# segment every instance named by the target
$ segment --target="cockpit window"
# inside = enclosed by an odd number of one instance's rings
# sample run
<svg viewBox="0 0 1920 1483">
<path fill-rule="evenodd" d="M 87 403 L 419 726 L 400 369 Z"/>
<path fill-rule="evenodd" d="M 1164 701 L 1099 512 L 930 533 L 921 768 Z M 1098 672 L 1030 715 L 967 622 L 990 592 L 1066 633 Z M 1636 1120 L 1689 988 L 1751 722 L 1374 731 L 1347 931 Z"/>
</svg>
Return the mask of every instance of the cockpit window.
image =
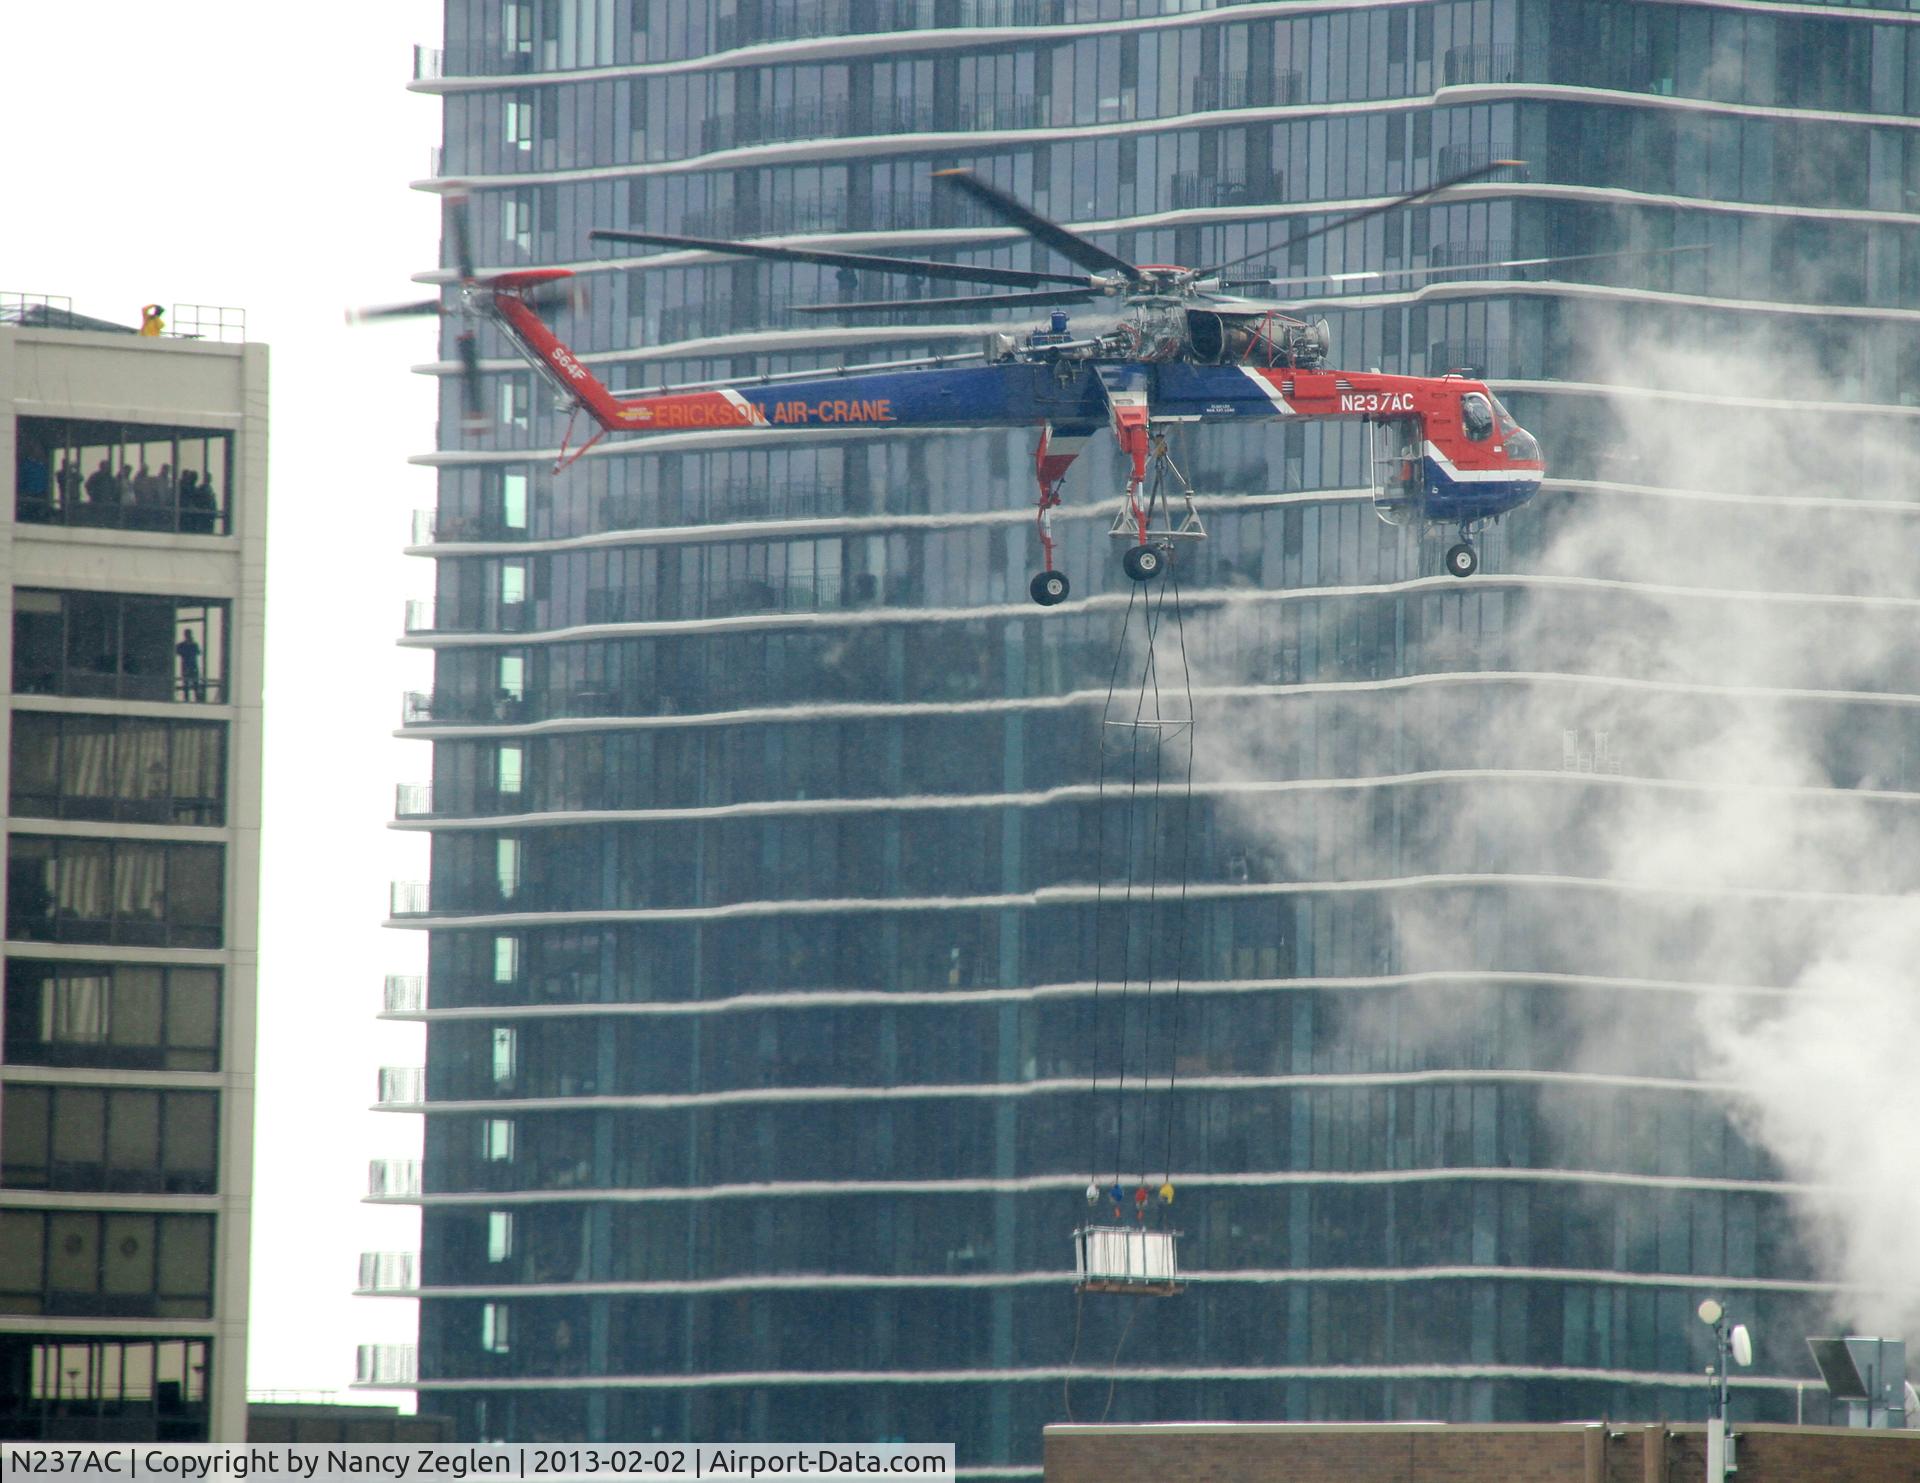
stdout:
<svg viewBox="0 0 1920 1483">
<path fill-rule="evenodd" d="M 1492 398 L 1492 406 L 1502 437 L 1509 440 L 1522 431 L 1512 415 L 1497 398 Z"/>
<path fill-rule="evenodd" d="M 1475 442 L 1484 441 L 1491 435 L 1494 428 L 1494 416 L 1492 404 L 1485 395 L 1469 392 L 1461 396 L 1461 413 L 1463 429 L 1467 438 Z"/>
</svg>

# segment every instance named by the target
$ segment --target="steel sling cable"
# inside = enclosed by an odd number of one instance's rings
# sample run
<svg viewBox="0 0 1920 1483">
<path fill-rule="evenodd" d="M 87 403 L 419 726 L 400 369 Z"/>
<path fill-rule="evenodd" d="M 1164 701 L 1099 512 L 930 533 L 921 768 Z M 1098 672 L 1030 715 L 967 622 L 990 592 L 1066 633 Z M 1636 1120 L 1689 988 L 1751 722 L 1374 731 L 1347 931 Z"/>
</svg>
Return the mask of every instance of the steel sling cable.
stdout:
<svg viewBox="0 0 1920 1483">
<path fill-rule="evenodd" d="M 1090 1184 L 1098 1185 L 1098 1082 L 1100 1035 L 1099 1005 L 1102 977 L 1102 937 L 1104 874 L 1105 799 L 1107 763 L 1106 729 L 1124 653 L 1125 642 L 1139 588 L 1133 584 L 1116 645 L 1106 700 L 1101 714 L 1097 737 L 1099 756 L 1098 782 L 1095 803 L 1096 819 L 1095 896 L 1092 933 L 1093 989 L 1090 1003 L 1092 1068 L 1088 1119 Z"/>
<path fill-rule="evenodd" d="M 1158 852 L 1162 830 L 1160 805 L 1165 743 L 1167 734 L 1156 655 L 1149 665 L 1154 706 L 1154 777 L 1148 812 L 1148 895 L 1145 917 L 1147 925 L 1144 968 L 1143 1031 L 1141 1106 L 1137 1152 L 1142 1188 L 1146 1177 L 1150 1133 L 1148 1103 L 1152 1070 L 1153 1023 L 1152 1004 L 1157 933 Z M 1178 615 L 1177 589 L 1172 595 L 1163 587 L 1159 607 L 1162 624 L 1168 597 L 1173 595 Z M 1167 565 L 1170 574 L 1175 564 L 1170 556 Z"/>
<path fill-rule="evenodd" d="M 1184 614 L 1179 591 L 1177 569 L 1170 565 L 1169 577 L 1172 584 L 1188 719 L 1188 763 L 1182 810 L 1182 843 L 1173 986 L 1172 995 L 1163 1190 L 1170 1191 L 1174 1146 L 1175 1110 L 1174 1096 L 1180 1029 L 1180 998 L 1184 974 L 1184 948 L 1187 925 L 1186 901 L 1190 876 L 1189 865 L 1192 834 L 1192 803 L 1197 737 L 1197 725 L 1184 636 Z"/>
<path fill-rule="evenodd" d="M 1133 845 L 1133 821 L 1139 794 L 1141 716 L 1150 685 L 1158 683 L 1153 677 L 1157 629 L 1164 606 L 1164 596 L 1157 609 L 1150 594 L 1146 603 L 1146 653 L 1143 663 L 1140 689 L 1134 712 L 1130 786 L 1125 837 L 1127 866 L 1123 906 L 1123 970 L 1121 994 L 1119 1076 L 1116 1088 L 1116 1114 L 1114 1156 L 1114 1190 L 1120 1190 L 1124 1151 L 1125 1089 L 1129 1024 L 1126 1003 L 1131 977 L 1131 906 L 1136 875 Z"/>
</svg>

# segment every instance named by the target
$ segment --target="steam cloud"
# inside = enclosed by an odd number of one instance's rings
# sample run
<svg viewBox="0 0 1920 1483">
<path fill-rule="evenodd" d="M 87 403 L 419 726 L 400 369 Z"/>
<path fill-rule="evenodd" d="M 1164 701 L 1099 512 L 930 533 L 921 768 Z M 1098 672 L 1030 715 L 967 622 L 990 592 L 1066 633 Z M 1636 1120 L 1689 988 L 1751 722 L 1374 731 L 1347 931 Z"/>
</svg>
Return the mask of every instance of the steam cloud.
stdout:
<svg viewBox="0 0 1920 1483">
<path fill-rule="evenodd" d="M 1336 775 L 1399 777 L 1398 839 L 1389 846 L 1368 813 L 1374 791 L 1245 794 L 1237 822 L 1280 880 L 1386 879 L 1451 872 L 1541 878 L 1505 887 L 1505 924 L 1489 943 L 1471 911 L 1422 891 L 1384 892 L 1396 971 L 1499 969 L 1643 978 L 1671 985 L 1657 1035 L 1622 1031 L 1599 990 L 1559 1064 L 1570 1068 L 1700 1079 L 1724 1087 L 1739 1127 L 1793 1184 L 1804 1241 L 1838 1289 L 1832 1317 L 1852 1331 L 1920 1336 L 1920 650 L 1920 418 L 1808 408 L 1806 364 L 1761 338 L 1709 347 L 1608 342 L 1595 326 L 1590 364 L 1629 368 L 1636 384 L 1602 398 L 1612 422 L 1583 449 L 1546 448 L 1552 472 L 1586 476 L 1549 488 L 1492 540 L 1488 570 L 1537 572 L 1505 633 L 1456 636 L 1430 626 L 1428 669 L 1526 671 L 1531 677 L 1212 705 L 1198 763 L 1209 781 L 1225 783 Z M 1270 653 L 1276 603 L 1259 598 L 1217 611 L 1194 656 Z M 1196 678 L 1235 686 L 1273 678 L 1243 657 Z M 1309 712 L 1327 748 L 1294 735 Z M 1435 578 L 1443 603 L 1476 587 Z M 1535 550 L 1503 560 L 1501 535 Z M 1799 1336 L 1773 1335 L 1781 1361 Z M 1563 881 L 1609 881 L 1598 893 Z"/>
</svg>

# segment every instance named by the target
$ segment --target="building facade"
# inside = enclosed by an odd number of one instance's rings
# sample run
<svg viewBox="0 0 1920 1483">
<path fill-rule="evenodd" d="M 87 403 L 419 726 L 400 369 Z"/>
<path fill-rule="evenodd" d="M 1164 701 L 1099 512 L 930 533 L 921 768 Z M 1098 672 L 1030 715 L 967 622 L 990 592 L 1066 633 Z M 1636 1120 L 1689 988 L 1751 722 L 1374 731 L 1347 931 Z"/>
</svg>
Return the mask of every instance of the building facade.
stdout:
<svg viewBox="0 0 1920 1483">
<path fill-rule="evenodd" d="M 12 1439 L 244 1440 L 253 1125 L 265 524 L 267 353 L 264 347 L 63 328 L 70 316 L 32 312 L 0 330 L 0 464 L 13 471 L 15 496 L 1 554 L 8 622 L 6 967 L 0 1062 L 0 1434 Z"/>
<path fill-rule="evenodd" d="M 424 1164 L 377 1165 L 372 1195 L 424 1206 L 421 1262 L 390 1288 L 422 1297 L 419 1388 L 470 1437 L 955 1439 L 975 1475 L 1035 1476 L 1042 1425 L 1058 1419 L 1520 1420 L 1698 1414 L 1703 1291 L 1781 1339 L 1737 1392 L 1751 1415 L 1783 1420 L 1828 1278 L 1797 1239 L 1792 1190 L 1700 1066 L 1700 1006 L 1768 1004 L 1792 983 L 1833 899 L 1908 889 L 1902 873 L 1627 880 L 1723 807 L 1737 735 L 1794 739 L 1798 809 L 1898 835 L 1916 767 L 1906 608 L 1790 551 L 1876 539 L 1845 501 L 1898 501 L 1914 443 L 1920 17 L 1900 8 L 1522 0 L 1203 6 L 1128 0 L 847 0 L 455 4 L 414 85 L 445 100 L 441 184 L 465 183 L 480 266 L 571 265 L 594 292 L 558 329 L 615 389 L 966 348 L 1001 315 L 885 311 L 837 327 L 794 308 L 909 293 L 901 282 L 674 253 L 596 260 L 586 232 L 601 225 L 1053 267 L 1043 250 L 932 187 L 934 170 L 965 166 L 1135 263 L 1214 263 L 1491 160 L 1528 162 L 1440 200 L 1272 251 L 1249 275 L 1285 279 L 1333 326 L 1334 365 L 1428 374 L 1478 366 L 1547 451 L 1549 490 L 1488 535 L 1472 582 L 1440 576 L 1444 543 L 1374 519 L 1367 430 L 1352 424 L 1202 431 L 1181 445 L 1211 537 L 1179 559 L 1198 719 L 1195 793 L 1149 836 L 1186 861 L 1184 908 L 1119 912 L 1115 799 L 1101 800 L 1102 714 L 1129 592 L 1104 538 L 1118 471 L 1099 445 L 1068 476 L 1068 605 L 1029 606 L 1032 434 L 677 434 L 612 443 L 554 475 L 566 415 L 489 330 L 481 339 L 489 429 L 461 438 L 457 379 L 444 379 L 439 507 L 415 521 L 438 584 L 406 630 L 437 666 L 404 725 L 432 745 L 432 785 L 402 789 L 399 824 L 432 833 L 432 884 L 395 888 L 394 920 L 431 933 L 428 980 L 391 984 L 387 1012 L 428 1022 L 428 1065 L 391 1074 L 385 1102 L 427 1116 Z M 1191 1286 L 1177 1299 L 1074 1298 L 1069 1243 L 1089 1180 L 1152 1188 L 1170 1176 Z M 1179 1042 L 1115 1044 L 1174 1021 L 1112 988 L 1151 940 L 1181 985 Z M 1180 1086 L 1121 1103 L 1113 1085 L 1144 1070 Z M 1856 600 L 1843 642 L 1800 616 Z M 413 1356 L 370 1355 L 367 1380 L 411 1380 Z M 1119 1127 L 1153 1147 L 1103 1153 Z M 1766 371 L 1817 365 L 1796 391 Z"/>
</svg>

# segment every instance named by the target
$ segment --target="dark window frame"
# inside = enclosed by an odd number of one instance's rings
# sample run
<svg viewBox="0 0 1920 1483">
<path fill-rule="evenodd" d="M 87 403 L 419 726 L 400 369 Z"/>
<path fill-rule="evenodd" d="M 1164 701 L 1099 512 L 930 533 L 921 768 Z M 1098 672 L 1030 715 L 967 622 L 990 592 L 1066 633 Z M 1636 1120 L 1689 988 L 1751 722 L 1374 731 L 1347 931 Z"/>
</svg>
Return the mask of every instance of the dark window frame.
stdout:
<svg viewBox="0 0 1920 1483">
<path fill-rule="evenodd" d="M 219 1193 L 220 1094 L 213 1090 L 170 1087 L 89 1086 L 15 1082 L 0 1088 L 0 1136 L 5 1138 L 5 1162 L 0 1162 L 0 1188 L 67 1192 L 210 1195 Z M 76 1159 L 61 1145 L 88 1114 L 79 1105 L 83 1098 L 100 1098 L 96 1146 L 90 1158 Z M 158 1153 L 153 1160 L 116 1158 L 115 1139 L 126 1140 L 129 1126 L 144 1140 L 148 1098 L 151 1102 L 151 1140 Z M 185 1141 L 196 1140 L 203 1118 L 207 1134 L 204 1165 L 185 1159 Z M 37 1127 L 21 1106 L 34 1098 L 43 1100 Z M 40 1133 L 36 1148 L 27 1148 L 20 1127 Z"/>
<path fill-rule="evenodd" d="M 18 940 L 179 947 L 216 948 L 224 946 L 226 854 L 224 844 L 16 833 L 8 841 L 7 937 Z M 184 862 L 209 850 L 218 861 L 214 877 L 219 900 L 211 922 L 178 920 L 182 884 L 177 873 Z M 119 903 L 134 875 L 152 868 L 138 860 L 138 851 L 161 851 L 160 911 L 130 911 Z M 105 915 L 80 915 L 71 906 L 62 916 L 61 891 L 84 872 L 101 878 L 74 883 L 105 904 Z M 104 870 L 97 859 L 90 871 L 80 863 L 83 853 L 105 851 Z"/>
<path fill-rule="evenodd" d="M 136 717 L 18 710 L 14 718 L 9 805 L 14 816 L 218 827 L 225 826 L 228 767 L 226 723 L 181 721 L 166 717 Z M 125 752 L 141 731 L 158 727 L 165 734 L 165 757 L 149 758 L 146 767 L 164 770 L 165 791 L 143 797 L 71 791 L 68 786 L 74 763 L 71 738 L 88 731 L 109 733 L 104 770 L 112 784 L 123 783 L 130 761 Z M 178 738 L 189 731 L 213 737 L 217 756 L 211 767 L 217 778 L 217 791 L 211 794 L 184 794 L 177 792 L 181 754 Z M 51 731 L 51 757 L 37 758 L 51 775 L 53 792 L 29 790 L 35 771 L 24 752 L 29 743 L 45 744 Z"/>
<path fill-rule="evenodd" d="M 10 956 L 5 968 L 4 1046 L 0 1056 L 8 1064 L 139 1070 L 214 1071 L 220 1070 L 225 996 L 223 971 L 218 967 L 82 962 Z M 158 1041 L 133 1040 L 116 1035 L 118 1027 L 142 1014 L 135 997 L 147 987 L 135 981 L 135 975 L 158 975 Z M 48 1022 L 62 1016 L 88 1022 L 72 1027 L 76 1033 L 60 1034 L 48 1030 Z M 89 1003 L 90 992 L 81 986 L 89 979 L 106 979 L 104 995 Z M 189 1032 L 193 1020 L 206 1021 L 211 1037 L 203 1041 Z M 61 983 L 75 984 L 69 1004 L 60 1004 Z"/>
</svg>

